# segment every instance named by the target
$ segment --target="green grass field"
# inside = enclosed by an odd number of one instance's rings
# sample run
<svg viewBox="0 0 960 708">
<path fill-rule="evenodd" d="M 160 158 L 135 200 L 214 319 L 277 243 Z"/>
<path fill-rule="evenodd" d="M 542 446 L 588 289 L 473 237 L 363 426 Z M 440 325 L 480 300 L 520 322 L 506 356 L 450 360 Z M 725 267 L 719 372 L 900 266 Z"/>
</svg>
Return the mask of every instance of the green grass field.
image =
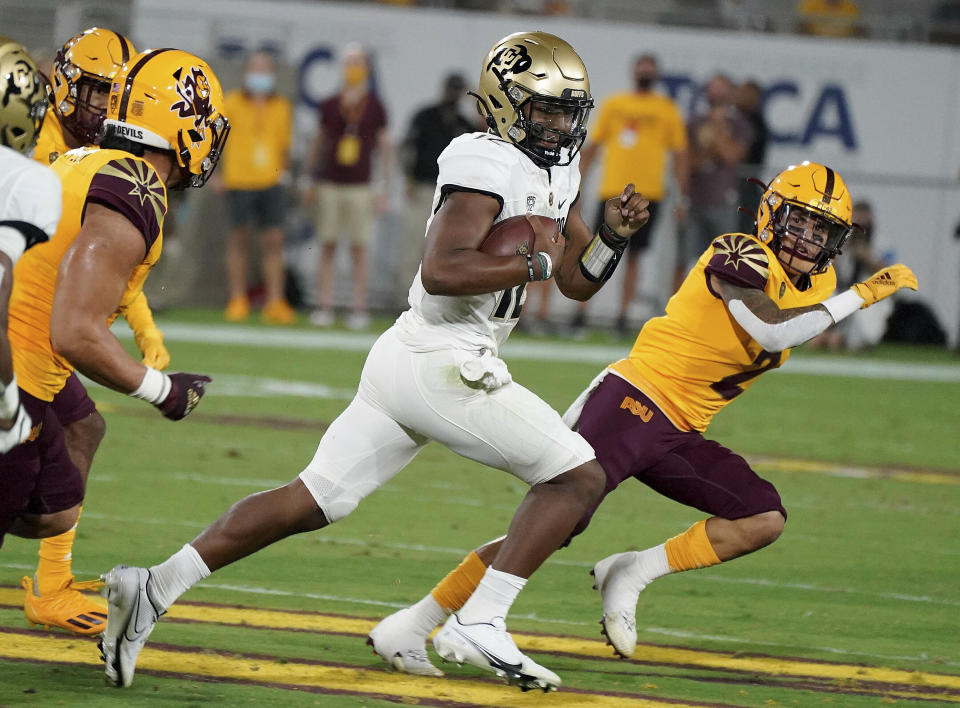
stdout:
<svg viewBox="0 0 960 708">
<path fill-rule="evenodd" d="M 367 499 L 353 516 L 327 530 L 286 540 L 211 577 L 190 591 L 155 631 L 134 685 L 126 691 L 104 688 L 95 641 L 30 628 L 18 606 L 18 580 L 34 566 L 37 543 L 7 536 L 0 561 L 0 705 L 148 705 L 251 704 L 344 706 L 429 705 L 567 706 L 588 705 L 856 706 L 960 703 L 960 547 L 956 542 L 960 525 L 960 359 L 948 352 L 886 347 L 859 359 L 796 353 L 783 371 L 768 375 L 718 416 L 708 435 L 743 454 L 778 487 L 791 517 L 782 538 L 770 548 L 722 566 L 661 579 L 642 594 L 638 615 L 640 646 L 631 662 L 615 660 L 598 635 L 599 600 L 587 572 L 595 561 L 612 552 L 658 544 L 701 516 L 630 482 L 609 497 L 587 532 L 549 561 L 528 583 L 509 619 L 521 647 L 564 677 L 564 690 L 551 695 L 521 693 L 472 668 L 446 665 L 449 680 L 407 679 L 392 672 L 364 645 L 365 633 L 379 617 L 419 598 L 472 547 L 504 531 L 525 488 L 515 479 L 430 445 L 397 479 Z M 181 423 L 169 423 L 144 403 L 92 387 L 109 429 L 94 464 L 73 559 L 79 578 L 91 578 L 120 562 L 149 566 L 166 558 L 240 497 L 292 479 L 311 458 L 323 428 L 347 403 L 364 359 L 364 337 L 341 337 L 331 349 L 305 327 L 286 330 L 226 327 L 216 312 L 172 312 L 160 318 L 177 369 L 208 372 L 215 380 L 195 414 Z M 585 343 L 517 337 L 518 355 L 504 354 L 515 377 L 561 411 L 601 368 L 599 356 L 628 346 L 598 335 Z M 213 342 L 220 333 L 252 333 L 249 343 Z M 278 331 L 302 337 L 287 346 L 268 341 Z M 840 375 L 814 373 L 839 363 Z M 585 361 L 555 361 L 557 352 Z M 887 373 L 881 378 L 856 375 L 873 370 Z"/>
</svg>

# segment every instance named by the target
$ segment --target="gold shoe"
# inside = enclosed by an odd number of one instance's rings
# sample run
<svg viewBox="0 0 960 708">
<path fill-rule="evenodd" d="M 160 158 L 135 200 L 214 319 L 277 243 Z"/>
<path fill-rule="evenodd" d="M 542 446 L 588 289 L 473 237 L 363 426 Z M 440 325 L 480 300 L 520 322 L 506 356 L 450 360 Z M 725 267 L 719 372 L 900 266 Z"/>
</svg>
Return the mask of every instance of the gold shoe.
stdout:
<svg viewBox="0 0 960 708">
<path fill-rule="evenodd" d="M 265 304 L 261 312 L 261 319 L 264 324 L 277 324 L 282 325 L 293 324 L 296 320 L 296 314 L 292 307 L 284 299 L 277 299 L 269 302 Z"/>
<path fill-rule="evenodd" d="M 36 593 L 34 578 L 25 576 L 20 583 L 25 589 L 24 611 L 28 620 L 35 625 L 41 625 L 48 629 L 52 627 L 60 627 L 77 634 L 94 635 L 101 633 L 106 628 L 107 608 L 87 598 L 81 591 L 94 591 L 103 585 L 101 580 L 75 582 L 71 579 L 67 586 L 53 593 L 42 596 Z"/>
<path fill-rule="evenodd" d="M 224 312 L 224 319 L 231 322 L 241 322 L 248 319 L 250 312 L 250 305 L 249 301 L 245 296 L 231 298 Z"/>
</svg>

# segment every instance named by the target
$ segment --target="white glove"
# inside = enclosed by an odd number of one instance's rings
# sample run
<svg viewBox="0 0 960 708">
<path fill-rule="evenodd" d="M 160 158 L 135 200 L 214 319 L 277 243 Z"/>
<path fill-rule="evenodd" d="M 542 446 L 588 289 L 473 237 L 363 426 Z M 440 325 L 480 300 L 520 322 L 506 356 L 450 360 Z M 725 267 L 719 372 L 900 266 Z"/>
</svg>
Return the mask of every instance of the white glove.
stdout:
<svg viewBox="0 0 960 708">
<path fill-rule="evenodd" d="M 24 407 L 20 404 L 12 426 L 7 430 L 0 429 L 0 454 L 5 454 L 29 437 L 32 425 L 32 420 Z"/>
</svg>

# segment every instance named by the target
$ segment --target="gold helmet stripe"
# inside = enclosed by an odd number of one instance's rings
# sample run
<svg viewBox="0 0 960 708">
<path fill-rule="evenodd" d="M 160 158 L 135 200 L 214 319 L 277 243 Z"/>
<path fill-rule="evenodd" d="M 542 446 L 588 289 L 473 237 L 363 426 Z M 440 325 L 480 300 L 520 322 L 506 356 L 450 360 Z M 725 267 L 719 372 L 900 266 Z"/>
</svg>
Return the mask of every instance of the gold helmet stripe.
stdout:
<svg viewBox="0 0 960 708">
<path fill-rule="evenodd" d="M 125 123 L 130 93 L 131 93 L 134 79 L 141 69 L 152 59 L 163 52 L 175 50 L 172 48 L 165 48 L 152 51 L 140 58 L 134 66 L 130 70 L 127 75 L 118 113 L 118 120 Z"/>
</svg>

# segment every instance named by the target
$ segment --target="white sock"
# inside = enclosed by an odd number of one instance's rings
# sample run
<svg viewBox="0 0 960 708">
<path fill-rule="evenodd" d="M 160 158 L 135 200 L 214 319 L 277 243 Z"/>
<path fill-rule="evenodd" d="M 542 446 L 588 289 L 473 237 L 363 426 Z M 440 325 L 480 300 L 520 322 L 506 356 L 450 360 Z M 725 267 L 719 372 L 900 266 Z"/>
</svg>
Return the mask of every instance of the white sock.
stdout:
<svg viewBox="0 0 960 708">
<path fill-rule="evenodd" d="M 160 612 L 164 612 L 170 606 L 188 589 L 201 580 L 210 576 L 211 572 L 197 551 L 189 544 L 185 544 L 181 549 L 165 561 L 150 568 L 149 594 Z"/>
<path fill-rule="evenodd" d="M 416 628 L 424 637 L 428 636 L 435 627 L 444 622 L 448 615 L 445 609 L 433 598 L 432 594 L 428 594 L 414 605 L 408 608 Z"/>
<path fill-rule="evenodd" d="M 478 586 L 462 608 L 457 613 L 462 623 L 467 624 L 483 622 L 489 622 L 495 617 L 505 618 L 521 589 L 525 586 L 527 579 L 516 576 L 488 567 Z"/>
<path fill-rule="evenodd" d="M 664 543 L 637 553 L 636 568 L 638 579 L 645 586 L 654 580 L 665 575 L 672 573 L 673 571 L 668 562 Z"/>
</svg>

